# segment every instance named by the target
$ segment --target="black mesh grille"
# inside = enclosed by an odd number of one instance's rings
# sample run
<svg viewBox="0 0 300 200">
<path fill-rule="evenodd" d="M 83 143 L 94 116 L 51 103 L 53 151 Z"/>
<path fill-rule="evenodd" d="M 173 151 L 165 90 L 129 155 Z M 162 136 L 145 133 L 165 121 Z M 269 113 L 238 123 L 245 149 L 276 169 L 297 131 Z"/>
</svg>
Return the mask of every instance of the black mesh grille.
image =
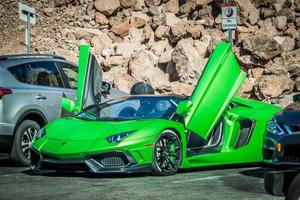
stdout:
<svg viewBox="0 0 300 200">
<path fill-rule="evenodd" d="M 281 161 L 286 162 L 296 163 L 300 163 L 300 156 L 299 145 L 287 145 L 284 149 L 284 155 L 278 159 Z"/>
<path fill-rule="evenodd" d="M 117 152 L 110 152 L 112 153 L 108 153 L 97 155 L 92 157 L 102 165 L 105 167 L 119 167 L 126 166 L 129 162 L 125 155 L 123 153 Z"/>
<path fill-rule="evenodd" d="M 239 136 L 235 145 L 235 148 L 239 148 L 248 144 L 249 141 L 253 131 L 254 122 L 250 120 L 245 120 L 241 122 L 241 124 Z"/>
</svg>

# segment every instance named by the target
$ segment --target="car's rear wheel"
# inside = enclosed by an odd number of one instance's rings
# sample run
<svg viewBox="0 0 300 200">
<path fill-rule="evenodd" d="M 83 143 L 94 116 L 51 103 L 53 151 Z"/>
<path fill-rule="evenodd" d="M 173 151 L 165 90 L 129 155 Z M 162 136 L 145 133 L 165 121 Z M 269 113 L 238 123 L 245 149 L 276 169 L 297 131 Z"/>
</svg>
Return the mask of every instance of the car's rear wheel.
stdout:
<svg viewBox="0 0 300 200">
<path fill-rule="evenodd" d="M 181 164 L 182 160 L 182 147 L 181 142 L 179 137 L 174 131 L 170 130 L 166 130 L 161 133 L 156 142 L 153 148 L 152 174 L 154 175 L 161 176 L 167 176 L 175 174 L 178 170 Z"/>
<path fill-rule="evenodd" d="M 300 182 L 300 174 L 298 174 L 294 179 L 291 184 L 288 190 L 287 198 L 285 199 L 290 200 L 300 200 L 300 186 L 299 188 Z"/>
<path fill-rule="evenodd" d="M 29 166 L 31 162 L 30 161 L 31 157 L 30 153 L 30 149 L 33 139 L 34 135 L 40 130 L 41 126 L 34 121 L 30 120 L 25 120 L 17 127 L 15 135 L 12 149 L 10 155 L 11 160 L 16 164 L 25 166 Z"/>
</svg>

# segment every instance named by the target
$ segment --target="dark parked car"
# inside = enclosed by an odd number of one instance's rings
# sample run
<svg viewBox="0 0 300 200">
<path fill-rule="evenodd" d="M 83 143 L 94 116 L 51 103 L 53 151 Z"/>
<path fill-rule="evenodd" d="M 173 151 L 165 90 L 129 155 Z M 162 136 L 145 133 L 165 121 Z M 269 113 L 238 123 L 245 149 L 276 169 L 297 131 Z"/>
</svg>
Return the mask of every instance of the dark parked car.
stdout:
<svg viewBox="0 0 300 200">
<path fill-rule="evenodd" d="M 30 55 L 28 54 L 24 55 L 0 56 L 0 151 L 9 153 L 12 160 L 17 163 L 25 166 L 30 164 L 30 151 L 29 151 L 34 134 L 38 132 L 45 124 L 64 115 L 62 111 L 60 103 L 63 96 L 74 100 L 77 95 L 77 77 L 78 70 L 77 65 L 67 61 L 62 57 L 54 55 Z M 101 86 L 108 94 L 102 96 L 101 101 L 103 102 L 119 96 L 127 94 L 111 87 L 108 83 L 100 81 Z"/>
<path fill-rule="evenodd" d="M 272 164 L 276 164 L 278 161 L 277 159 L 276 148 L 280 140 L 284 137 L 288 135 L 292 135 L 298 132 L 300 132 L 300 94 L 293 96 L 293 99 L 294 102 L 283 109 L 283 111 L 278 114 L 268 122 L 267 129 L 267 133 L 265 137 L 263 149 L 264 162 Z"/>
<path fill-rule="evenodd" d="M 295 132 L 295 133 L 288 135 L 283 136 L 278 142 L 274 151 L 273 156 L 273 167 L 276 169 L 273 171 L 271 171 L 265 174 L 265 188 L 268 193 L 279 196 L 285 195 L 288 200 L 300 200 L 300 132 Z"/>
</svg>

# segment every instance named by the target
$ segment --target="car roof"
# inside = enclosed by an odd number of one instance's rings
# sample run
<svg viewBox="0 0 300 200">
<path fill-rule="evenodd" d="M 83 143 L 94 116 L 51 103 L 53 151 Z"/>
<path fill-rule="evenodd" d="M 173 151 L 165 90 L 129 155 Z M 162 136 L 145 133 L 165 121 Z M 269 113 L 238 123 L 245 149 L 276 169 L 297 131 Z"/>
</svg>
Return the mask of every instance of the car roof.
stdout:
<svg viewBox="0 0 300 200">
<path fill-rule="evenodd" d="M 17 54 L 13 55 L 6 55 L 0 56 L 0 67 L 2 68 L 6 68 L 17 65 L 27 63 L 41 61 L 49 61 L 66 62 L 73 65 L 77 65 L 76 64 L 69 62 L 63 57 L 57 55 L 47 54 Z"/>
</svg>

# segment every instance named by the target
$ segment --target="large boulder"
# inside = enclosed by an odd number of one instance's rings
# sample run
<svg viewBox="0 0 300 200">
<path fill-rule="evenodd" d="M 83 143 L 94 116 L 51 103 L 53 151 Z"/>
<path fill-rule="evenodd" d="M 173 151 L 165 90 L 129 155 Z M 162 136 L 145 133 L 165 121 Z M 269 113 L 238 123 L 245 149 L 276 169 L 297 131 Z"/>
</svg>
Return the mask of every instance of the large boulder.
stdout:
<svg viewBox="0 0 300 200">
<path fill-rule="evenodd" d="M 168 84 L 168 75 L 166 74 L 156 66 L 158 59 L 154 54 L 146 50 L 139 50 L 139 51 L 133 54 L 132 55 L 129 61 L 128 68 L 130 75 L 138 81 L 144 81 L 152 85 L 154 88 L 161 87 Z"/>
<path fill-rule="evenodd" d="M 275 75 L 269 75 L 263 76 L 256 81 L 255 86 L 255 92 L 256 96 L 260 99 L 265 99 L 276 98 L 283 94 L 284 93 L 290 93 L 293 91 L 294 85 L 294 81 L 290 79 L 287 75 L 282 75 L 277 76 Z"/>
<path fill-rule="evenodd" d="M 107 16 L 109 16 L 113 14 L 114 12 L 120 8 L 120 4 L 119 0 L 96 0 L 94 3 L 95 8 L 100 12 Z"/>
<path fill-rule="evenodd" d="M 281 53 L 281 48 L 277 41 L 272 38 L 271 38 L 266 35 L 254 35 L 256 36 L 252 36 L 243 41 L 243 48 L 249 51 L 259 59 L 268 60 L 273 58 Z"/>
<path fill-rule="evenodd" d="M 183 39 L 179 41 L 174 50 L 172 54 L 172 60 L 175 65 L 175 69 L 174 69 L 177 75 L 180 82 L 182 82 L 194 85 L 196 84 L 202 72 L 205 65 L 204 60 L 205 59 L 201 58 L 198 52 L 196 47 L 194 46 L 194 42 L 192 38 L 186 38 L 188 39 Z"/>
</svg>

